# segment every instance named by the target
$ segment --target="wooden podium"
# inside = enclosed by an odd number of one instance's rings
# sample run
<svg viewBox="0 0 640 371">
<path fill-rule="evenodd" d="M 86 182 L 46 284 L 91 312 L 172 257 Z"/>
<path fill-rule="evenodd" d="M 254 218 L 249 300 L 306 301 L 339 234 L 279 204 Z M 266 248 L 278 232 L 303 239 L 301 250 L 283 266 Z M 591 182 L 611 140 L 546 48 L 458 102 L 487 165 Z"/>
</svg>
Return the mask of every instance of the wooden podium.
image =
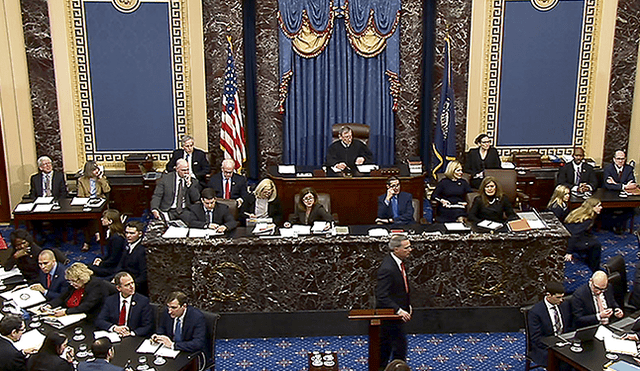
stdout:
<svg viewBox="0 0 640 371">
<path fill-rule="evenodd" d="M 368 371 L 378 371 L 380 364 L 380 326 L 384 320 L 401 320 L 401 316 L 394 313 L 394 309 L 388 308 L 390 309 L 354 309 L 349 312 L 349 319 L 358 320 L 369 320 L 369 350 Z"/>
</svg>

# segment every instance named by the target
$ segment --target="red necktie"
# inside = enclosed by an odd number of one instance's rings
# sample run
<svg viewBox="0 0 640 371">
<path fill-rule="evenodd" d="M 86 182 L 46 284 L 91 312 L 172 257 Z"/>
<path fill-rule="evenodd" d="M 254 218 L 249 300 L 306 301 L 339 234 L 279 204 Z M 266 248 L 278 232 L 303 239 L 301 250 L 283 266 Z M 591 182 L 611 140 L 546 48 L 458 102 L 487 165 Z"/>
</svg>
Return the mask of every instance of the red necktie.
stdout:
<svg viewBox="0 0 640 371">
<path fill-rule="evenodd" d="M 50 288 L 51 284 L 51 275 L 49 274 L 47 274 L 47 289 Z"/>
<path fill-rule="evenodd" d="M 122 326 L 125 325 L 126 317 L 126 301 L 123 301 L 123 303 L 119 316 L 118 322 L 118 326 Z"/>
<path fill-rule="evenodd" d="M 404 281 L 405 287 L 407 294 L 409 291 L 408 284 L 406 274 L 404 262 L 402 262 L 401 265 L 401 269 Z"/>
<path fill-rule="evenodd" d="M 225 193 L 224 198 L 226 199 L 230 199 L 230 179 L 228 179 L 226 180 Z"/>
</svg>

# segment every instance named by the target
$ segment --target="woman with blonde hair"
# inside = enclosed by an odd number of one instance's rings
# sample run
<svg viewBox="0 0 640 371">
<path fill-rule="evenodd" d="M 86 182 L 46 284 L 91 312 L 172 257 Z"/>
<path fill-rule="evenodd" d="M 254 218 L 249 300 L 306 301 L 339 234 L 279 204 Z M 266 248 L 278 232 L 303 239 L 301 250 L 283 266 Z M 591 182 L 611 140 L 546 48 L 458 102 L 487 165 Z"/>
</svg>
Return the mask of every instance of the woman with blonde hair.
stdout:
<svg viewBox="0 0 640 371">
<path fill-rule="evenodd" d="M 495 221 L 493 222 L 503 223 L 508 220 L 514 220 L 518 218 L 514 211 L 510 202 L 507 197 L 503 194 L 502 190 L 496 178 L 489 176 L 483 179 L 479 189 L 480 195 L 474 199 L 473 203 L 468 216 L 469 220 L 475 223 L 485 220 Z"/>
<path fill-rule="evenodd" d="M 242 206 L 240 218 L 243 224 L 246 225 L 246 219 L 251 218 L 261 218 L 270 217 L 276 225 L 280 226 L 283 218 L 281 203 L 277 195 L 277 190 L 275 185 L 271 179 L 263 179 L 257 186 L 253 193 L 250 193 Z"/>
<path fill-rule="evenodd" d="M 68 282 L 70 286 L 66 291 L 49 303 L 51 308 L 61 307 L 62 309 L 56 311 L 54 315 L 58 317 L 70 314 L 85 313 L 89 323 L 93 323 L 93 319 L 97 316 L 101 309 L 104 299 L 109 293 L 106 287 L 108 283 L 93 276 L 93 272 L 83 263 L 76 262 L 66 269 L 65 274 L 65 278 Z"/>
<path fill-rule="evenodd" d="M 571 195 L 570 190 L 567 186 L 559 184 L 555 189 L 549 202 L 547 206 L 547 210 L 553 212 L 560 221 L 563 222 L 569 213 L 568 203 Z"/>
<path fill-rule="evenodd" d="M 442 223 L 449 222 L 462 221 L 467 216 L 466 207 L 467 203 L 466 198 L 467 193 L 473 192 L 468 182 L 462 178 L 462 165 L 456 160 L 449 162 L 444 173 L 445 177 L 437 185 L 432 195 L 432 200 L 437 201 L 437 212 L 436 221 Z"/>
<path fill-rule="evenodd" d="M 581 206 L 569 213 L 565 220 L 565 226 L 571 235 L 568 241 L 567 252 L 565 256 L 565 261 L 573 261 L 574 256 L 584 261 L 593 272 L 597 271 L 600 267 L 601 251 L 601 244 L 591 232 L 591 230 L 597 216 L 602 211 L 602 203 L 596 198 L 589 198 L 583 202 Z"/>
</svg>

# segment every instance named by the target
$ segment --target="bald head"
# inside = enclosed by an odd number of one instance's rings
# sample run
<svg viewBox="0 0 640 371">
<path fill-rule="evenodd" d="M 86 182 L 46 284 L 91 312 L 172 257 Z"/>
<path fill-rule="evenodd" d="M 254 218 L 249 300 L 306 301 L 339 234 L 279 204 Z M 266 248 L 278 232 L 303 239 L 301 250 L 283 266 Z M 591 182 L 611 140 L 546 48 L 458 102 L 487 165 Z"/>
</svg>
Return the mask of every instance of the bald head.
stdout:
<svg viewBox="0 0 640 371">
<path fill-rule="evenodd" d="M 590 279 L 591 288 L 594 293 L 598 294 L 600 293 L 595 291 L 605 291 L 608 285 L 608 278 L 605 272 L 601 271 L 596 271 L 592 276 L 591 281 Z"/>
<path fill-rule="evenodd" d="M 55 256 L 52 250 L 46 249 L 42 250 L 38 257 L 38 264 L 43 273 L 49 274 L 56 264 L 55 260 Z"/>
</svg>

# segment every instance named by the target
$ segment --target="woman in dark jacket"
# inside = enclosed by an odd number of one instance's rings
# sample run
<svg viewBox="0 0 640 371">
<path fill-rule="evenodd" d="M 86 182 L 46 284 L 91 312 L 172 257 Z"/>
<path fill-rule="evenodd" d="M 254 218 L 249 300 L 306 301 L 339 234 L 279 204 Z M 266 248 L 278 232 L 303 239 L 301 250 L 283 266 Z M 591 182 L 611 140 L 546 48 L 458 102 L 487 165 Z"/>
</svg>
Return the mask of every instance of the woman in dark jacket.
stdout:
<svg viewBox="0 0 640 371">
<path fill-rule="evenodd" d="M 553 194 L 547 206 L 547 210 L 553 212 L 560 221 L 564 222 L 569 213 L 568 203 L 570 198 L 570 189 L 563 185 L 558 185 L 555 189 Z"/>
<path fill-rule="evenodd" d="M 42 249 L 35 242 L 32 236 L 25 229 L 18 229 L 11 232 L 10 236 L 11 246 L 8 251 L 10 255 L 4 265 L 4 269 L 8 271 L 17 266 L 28 283 L 31 284 L 38 282 L 38 277 L 40 269 L 38 263 L 38 257 Z M 57 261 L 63 264 L 66 260 L 66 256 L 57 249 L 53 249 Z"/>
<path fill-rule="evenodd" d="M 508 198 L 504 195 L 498 182 L 494 177 L 489 176 L 484 178 L 479 189 L 480 195 L 475 198 L 469 213 L 468 219 L 473 222 L 477 223 L 484 220 L 488 220 L 500 223 L 504 223 L 505 221 L 518 219 Z"/>
<path fill-rule="evenodd" d="M 440 223 L 455 222 L 462 222 L 467 215 L 466 208 L 467 204 L 466 195 L 472 191 L 468 182 L 462 178 L 462 165 L 457 161 L 450 161 L 444 173 L 446 177 L 441 180 L 437 185 L 432 195 L 432 199 L 438 202 L 436 221 Z"/>
<path fill-rule="evenodd" d="M 249 194 L 242 206 L 240 218 L 243 224 L 246 225 L 246 220 L 249 218 L 265 218 L 270 217 L 277 226 L 281 225 L 283 217 L 281 204 L 277 194 L 277 190 L 272 180 L 268 179 L 263 179 L 257 186 L 254 192 Z"/>
<path fill-rule="evenodd" d="M 87 316 L 87 322 L 92 323 L 94 318 L 99 314 L 104 300 L 109 293 L 106 288 L 107 282 L 91 276 L 94 274 L 84 263 L 73 263 L 65 272 L 65 277 L 70 285 L 69 289 L 58 297 L 51 301 L 50 306 L 53 308 L 60 307 L 64 308 L 55 312 L 55 316 L 59 317 L 70 314 L 85 313 Z"/>
<path fill-rule="evenodd" d="M 120 213 L 114 209 L 108 209 L 103 212 L 101 220 L 102 226 L 108 227 L 106 244 L 105 248 L 106 254 L 101 258 L 96 258 L 90 268 L 97 277 L 109 277 L 114 275 L 117 266 L 121 259 L 126 243 L 124 235 L 124 227 L 121 221 Z"/>
<path fill-rule="evenodd" d="M 497 150 L 491 146 L 491 140 L 487 134 L 482 133 L 475 138 L 474 142 L 479 147 L 469 150 L 466 155 L 464 170 L 466 173 L 471 174 L 471 186 L 477 189 L 485 176 L 484 171 L 486 169 L 497 169 L 501 168 L 501 162 Z"/>
<path fill-rule="evenodd" d="M 288 228 L 293 224 L 312 225 L 316 221 L 332 221 L 333 217 L 325 210 L 323 206 L 318 203 L 318 194 L 312 187 L 305 187 L 299 194 L 299 200 L 294 213 L 291 217 L 289 221 L 284 223 L 284 227 Z"/>
<path fill-rule="evenodd" d="M 597 271 L 600 267 L 601 253 L 601 243 L 591 234 L 591 229 L 598 214 L 600 214 L 602 207 L 600 200 L 593 198 L 589 198 L 583 202 L 581 206 L 570 213 L 565 220 L 565 226 L 572 236 L 568 239 L 567 252 L 565 256 L 565 261 L 572 261 L 576 256 L 584 261 L 593 272 Z"/>
<path fill-rule="evenodd" d="M 68 348 L 68 341 L 67 337 L 64 333 L 57 331 L 53 331 L 48 333 L 39 351 L 28 359 L 27 366 L 27 371 L 74 371 L 73 362 L 74 357 L 73 348 Z"/>
</svg>

